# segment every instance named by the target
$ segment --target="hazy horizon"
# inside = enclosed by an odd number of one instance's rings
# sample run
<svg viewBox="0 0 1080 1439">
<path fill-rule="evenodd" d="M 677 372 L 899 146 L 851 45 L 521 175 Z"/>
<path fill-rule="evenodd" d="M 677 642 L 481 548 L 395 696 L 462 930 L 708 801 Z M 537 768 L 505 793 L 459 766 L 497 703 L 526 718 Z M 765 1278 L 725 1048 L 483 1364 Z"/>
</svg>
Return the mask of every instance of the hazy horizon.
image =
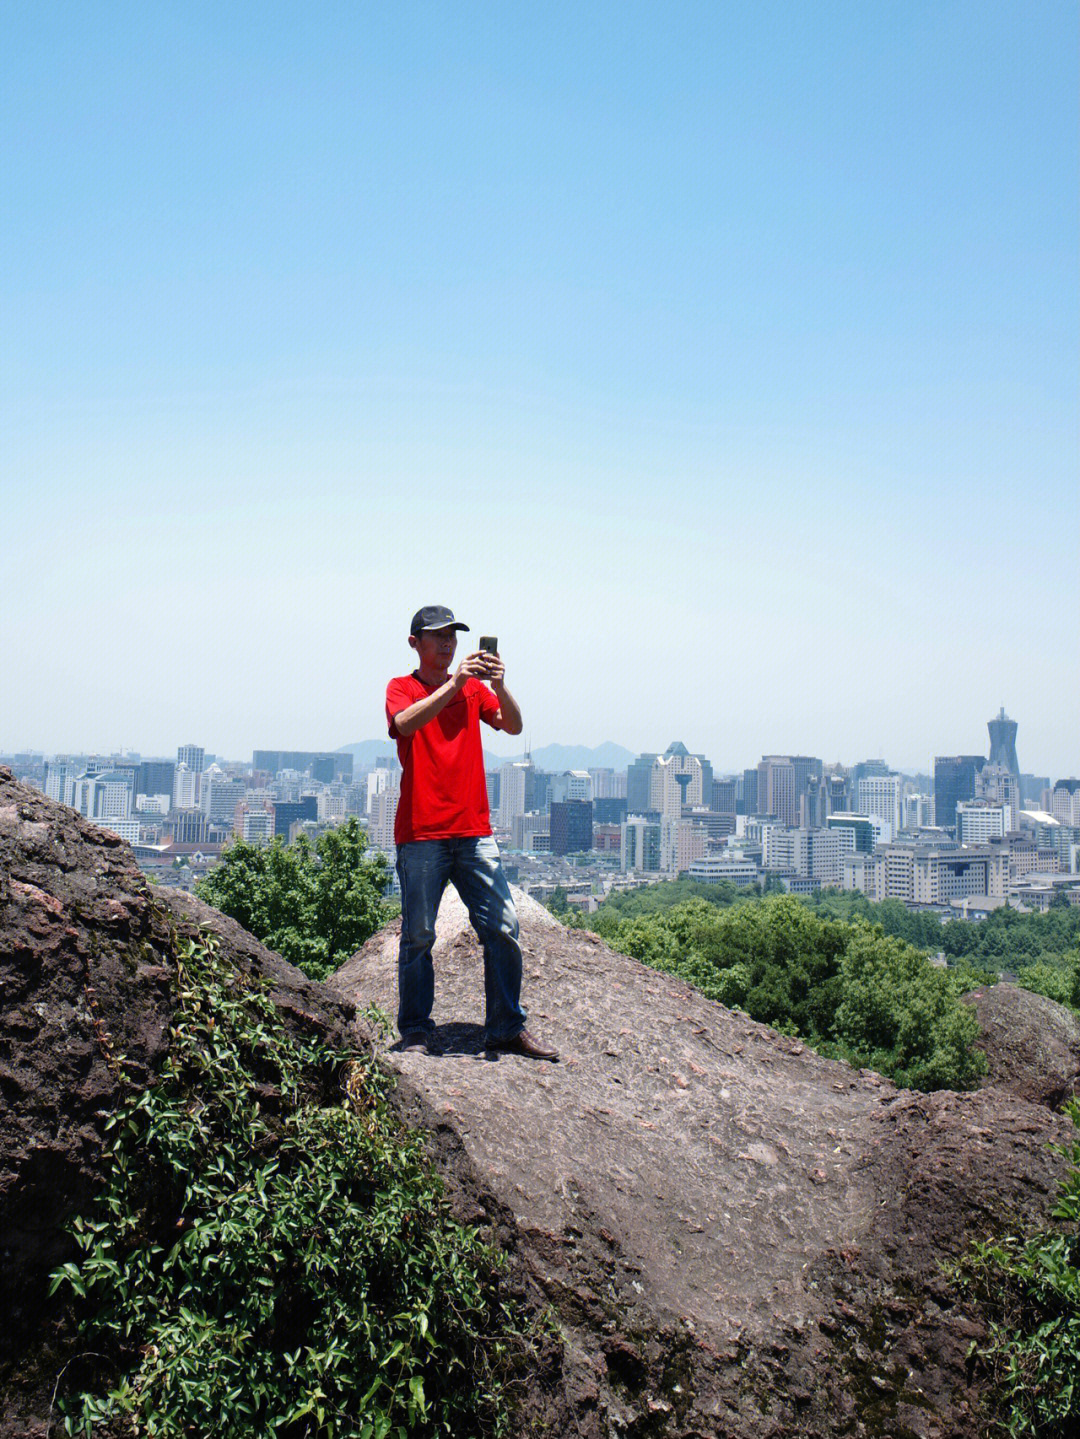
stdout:
<svg viewBox="0 0 1080 1439">
<path fill-rule="evenodd" d="M 785 751 L 926 772 L 934 754 L 987 752 L 986 722 L 1002 705 L 1017 722 L 1021 768 L 1055 777 L 1080 773 L 1078 389 L 1077 3 L 1062 3 L 708 3 L 509 6 L 292 7 L 191 4 L 178 10 L 118 3 L 10 8 L 3 74 L 0 389 L 7 555 L 0 749 L 171 751 L 190 740 L 239 759 L 256 747 L 331 749 L 382 733 L 386 680 L 411 668 L 407 623 L 419 604 L 448 603 L 477 633 L 496 633 L 533 746 L 611 739 L 637 752 L 681 740 L 727 771 Z"/>
</svg>

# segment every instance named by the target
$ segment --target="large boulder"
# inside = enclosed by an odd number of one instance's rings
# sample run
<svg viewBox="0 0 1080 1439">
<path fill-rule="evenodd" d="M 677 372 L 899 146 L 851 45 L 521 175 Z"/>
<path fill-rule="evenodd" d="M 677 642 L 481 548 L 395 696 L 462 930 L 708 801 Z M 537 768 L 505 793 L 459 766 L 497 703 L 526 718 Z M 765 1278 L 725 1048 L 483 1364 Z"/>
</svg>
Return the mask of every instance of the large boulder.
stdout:
<svg viewBox="0 0 1080 1439">
<path fill-rule="evenodd" d="M 436 1022 L 448 1052 L 442 1058 L 388 1049 L 405 1112 L 431 1114 L 462 1147 L 492 1198 L 512 1216 L 515 1240 L 557 1311 L 566 1346 L 566 1381 L 577 1433 L 746 1436 L 803 1435 L 976 1436 L 986 1431 L 980 1396 L 966 1360 L 971 1339 L 983 1333 L 979 1317 L 960 1306 L 942 1278 L 940 1261 L 959 1254 L 971 1237 L 1046 1216 L 1063 1170 L 1049 1143 L 1068 1138 L 1068 1122 L 1017 1096 L 993 1089 L 967 1094 L 902 1092 L 873 1072 L 855 1071 L 705 998 L 687 984 L 611 951 L 592 934 L 565 929 L 531 899 L 518 895 L 530 1027 L 563 1052 L 557 1066 L 505 1055 L 487 1059 L 482 1048 L 483 961 L 460 899 L 449 889 L 438 922 Z M 376 934 L 330 981 L 345 998 L 395 1011 L 397 925 Z"/>
<path fill-rule="evenodd" d="M 270 977 L 275 1001 L 288 1023 L 340 1046 L 348 1041 L 352 1007 L 332 992 L 311 982 L 219 913 L 193 898 L 147 886 L 127 845 L 0 770 L 0 1318 L 0 1439 L 16 1435 L 45 1436 L 52 1384 L 74 1348 L 68 1317 L 60 1301 L 47 1299 L 49 1271 L 72 1256 L 75 1247 L 66 1225 L 87 1207 L 100 1180 L 103 1127 L 125 1092 L 150 1082 L 165 1056 L 173 1007 L 170 958 L 177 937 L 197 935 L 199 923 L 211 918 L 226 953 L 238 967 Z"/>
<path fill-rule="evenodd" d="M 987 1055 L 988 1073 L 984 1082 L 1037 1104 L 1057 1108 L 1080 1093 L 1080 1018 L 1069 1009 L 1046 997 L 1006 982 L 970 991 L 963 999 L 975 1012 L 980 1028 L 979 1045 Z"/>
</svg>

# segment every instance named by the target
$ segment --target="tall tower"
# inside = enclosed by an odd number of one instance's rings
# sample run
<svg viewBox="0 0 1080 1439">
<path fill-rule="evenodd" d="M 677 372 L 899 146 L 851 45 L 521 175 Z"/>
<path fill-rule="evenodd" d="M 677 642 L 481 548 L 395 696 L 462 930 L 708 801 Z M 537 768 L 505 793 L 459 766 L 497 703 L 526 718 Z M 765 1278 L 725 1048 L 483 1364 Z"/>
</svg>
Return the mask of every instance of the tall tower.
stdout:
<svg viewBox="0 0 1080 1439">
<path fill-rule="evenodd" d="M 1002 706 L 997 717 L 988 722 L 990 745 L 989 766 L 997 765 L 1011 773 L 1019 781 L 1019 769 L 1015 745 L 1017 722 L 1008 718 Z"/>
</svg>

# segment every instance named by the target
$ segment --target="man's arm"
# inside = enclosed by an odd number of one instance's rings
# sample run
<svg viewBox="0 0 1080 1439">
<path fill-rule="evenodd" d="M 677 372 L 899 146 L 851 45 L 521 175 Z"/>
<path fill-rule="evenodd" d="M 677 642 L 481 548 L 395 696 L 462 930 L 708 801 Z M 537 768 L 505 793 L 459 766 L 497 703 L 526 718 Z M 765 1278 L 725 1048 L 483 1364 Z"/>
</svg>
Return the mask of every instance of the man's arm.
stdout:
<svg viewBox="0 0 1080 1439">
<path fill-rule="evenodd" d="M 523 729 L 523 719 L 517 703 L 505 685 L 503 661 L 496 655 L 488 655 L 486 676 L 499 702 L 499 710 L 489 722 L 492 727 L 513 735 L 519 735 Z"/>
<path fill-rule="evenodd" d="M 403 738 L 409 737 L 443 710 L 463 688 L 469 676 L 484 677 L 487 673 L 482 656 L 474 653 L 463 660 L 451 678 L 430 694 L 408 706 L 393 716 L 395 730 Z"/>
</svg>

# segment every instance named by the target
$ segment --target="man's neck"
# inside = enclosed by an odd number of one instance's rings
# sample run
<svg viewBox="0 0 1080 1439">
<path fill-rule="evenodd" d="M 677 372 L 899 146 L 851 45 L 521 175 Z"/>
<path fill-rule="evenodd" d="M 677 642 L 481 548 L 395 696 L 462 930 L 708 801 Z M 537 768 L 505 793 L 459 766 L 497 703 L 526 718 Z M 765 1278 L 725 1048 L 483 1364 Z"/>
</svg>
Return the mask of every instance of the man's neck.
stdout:
<svg viewBox="0 0 1080 1439">
<path fill-rule="evenodd" d="M 446 683 L 450 677 L 448 668 L 438 669 L 431 669 L 421 666 L 414 673 L 421 682 L 430 687 L 438 687 Z"/>
</svg>

